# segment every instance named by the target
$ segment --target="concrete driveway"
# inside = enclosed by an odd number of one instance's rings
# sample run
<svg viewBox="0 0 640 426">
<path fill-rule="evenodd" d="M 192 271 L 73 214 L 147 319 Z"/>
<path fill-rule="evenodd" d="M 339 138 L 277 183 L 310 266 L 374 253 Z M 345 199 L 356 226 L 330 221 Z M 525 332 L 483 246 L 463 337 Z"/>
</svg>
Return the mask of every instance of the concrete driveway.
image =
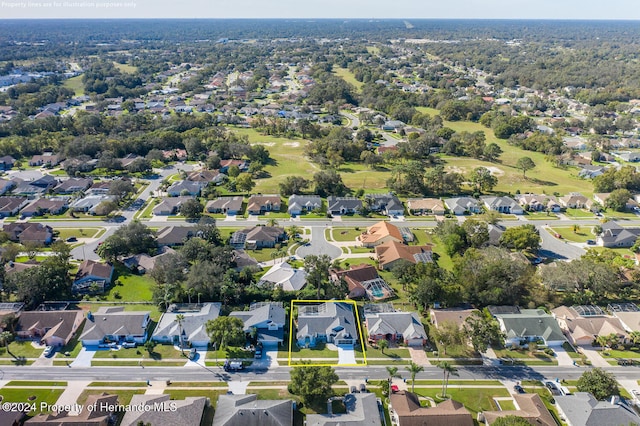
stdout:
<svg viewBox="0 0 640 426">
<path fill-rule="evenodd" d="M 355 351 L 353 347 L 349 345 L 346 346 L 340 345 L 337 346 L 339 359 L 338 361 L 338 365 L 343 365 L 356 364 Z"/>
<path fill-rule="evenodd" d="M 562 346 L 558 346 L 560 347 L 554 347 L 552 348 L 556 354 L 557 361 L 559 366 L 571 366 L 575 365 L 573 360 L 568 354 Z"/>
<path fill-rule="evenodd" d="M 75 359 L 71 364 L 71 367 L 91 367 L 91 361 L 95 354 L 98 348 L 83 347 L 78 355 Z"/>
</svg>

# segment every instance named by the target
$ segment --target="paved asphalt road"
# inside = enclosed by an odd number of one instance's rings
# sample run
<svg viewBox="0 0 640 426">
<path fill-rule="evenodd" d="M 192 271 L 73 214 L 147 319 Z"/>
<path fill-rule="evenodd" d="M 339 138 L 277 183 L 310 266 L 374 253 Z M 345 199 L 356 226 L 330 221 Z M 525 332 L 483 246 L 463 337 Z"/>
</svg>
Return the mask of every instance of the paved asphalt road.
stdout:
<svg viewBox="0 0 640 426">
<path fill-rule="evenodd" d="M 71 367 L 1 366 L 0 371 L 0 380 L 58 380 L 62 377 L 66 380 L 103 380 L 106 376 L 112 381 L 178 380 L 183 381 L 243 381 L 258 380 L 281 381 L 290 379 L 290 367 L 283 367 L 254 371 L 250 368 L 242 372 L 228 373 L 219 367 L 94 367 L 85 368 Z M 558 378 L 568 380 L 577 380 L 586 369 L 582 367 L 503 366 L 499 367 L 479 366 L 457 366 L 460 379 L 496 379 L 515 380 L 534 379 L 538 380 Z M 389 378 L 385 366 L 362 366 L 364 367 L 335 368 L 341 380 L 360 379 L 378 379 Z M 621 379 L 640 380 L 640 367 L 612 367 L 606 369 Z M 440 379 L 443 371 L 433 365 L 417 375 L 417 379 Z M 404 378 L 410 378 L 409 373 L 403 368 L 399 368 L 399 374 Z"/>
<path fill-rule="evenodd" d="M 342 250 L 338 247 L 327 242 L 324 233 L 327 226 L 321 226 L 315 226 L 311 228 L 311 238 L 310 242 L 298 248 L 296 255 L 303 258 L 309 255 L 314 254 L 318 255 L 323 254 L 329 255 L 333 260 L 341 255 L 342 255 Z"/>
</svg>

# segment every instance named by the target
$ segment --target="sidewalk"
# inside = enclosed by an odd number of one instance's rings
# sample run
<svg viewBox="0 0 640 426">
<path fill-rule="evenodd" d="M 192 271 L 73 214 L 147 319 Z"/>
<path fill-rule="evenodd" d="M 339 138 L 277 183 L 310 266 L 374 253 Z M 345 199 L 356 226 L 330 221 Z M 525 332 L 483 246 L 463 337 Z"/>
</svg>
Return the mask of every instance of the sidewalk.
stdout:
<svg viewBox="0 0 640 426">
<path fill-rule="evenodd" d="M 91 382 L 92 381 L 69 381 L 66 388 L 60 396 L 56 402 L 56 405 L 71 405 L 75 404 L 77 400 L 80 395 Z M 69 415 L 75 415 L 80 414 L 76 412 L 70 411 Z"/>
</svg>

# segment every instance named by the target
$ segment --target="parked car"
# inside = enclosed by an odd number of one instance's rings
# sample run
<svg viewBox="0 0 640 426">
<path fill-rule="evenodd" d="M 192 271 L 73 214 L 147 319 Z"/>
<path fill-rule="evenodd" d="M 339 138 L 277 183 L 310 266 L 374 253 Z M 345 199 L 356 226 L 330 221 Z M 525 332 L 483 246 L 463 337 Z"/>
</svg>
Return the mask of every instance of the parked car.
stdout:
<svg viewBox="0 0 640 426">
<path fill-rule="evenodd" d="M 45 350 L 44 350 L 43 354 L 45 357 L 49 357 L 52 356 L 55 351 L 55 348 L 52 346 L 46 346 Z"/>
<path fill-rule="evenodd" d="M 354 394 L 355 393 L 359 393 L 359 390 L 355 387 L 357 386 L 351 386 L 350 389 L 350 393 Z"/>
<path fill-rule="evenodd" d="M 260 348 L 256 348 L 254 356 L 255 359 L 261 359 L 262 357 L 262 349 Z"/>
<path fill-rule="evenodd" d="M 368 393 L 368 389 L 367 389 L 365 384 L 363 383 L 364 384 L 360 384 L 359 389 L 361 393 Z"/>
<path fill-rule="evenodd" d="M 517 384 L 514 386 L 514 390 L 520 394 L 522 394 L 526 393 L 526 392 L 522 386 Z"/>
<path fill-rule="evenodd" d="M 196 359 L 197 355 L 197 349 L 195 348 L 191 348 L 189 352 L 188 358 L 191 360 L 192 360 Z"/>
<path fill-rule="evenodd" d="M 66 239 L 66 242 L 77 242 L 77 237 L 73 236 L 71 236 Z"/>
<path fill-rule="evenodd" d="M 138 345 L 134 342 L 125 342 L 120 345 L 124 348 L 134 348 Z"/>
<path fill-rule="evenodd" d="M 596 243 L 596 241 L 591 239 L 590 239 L 585 242 L 589 245 L 595 245 Z"/>
<path fill-rule="evenodd" d="M 559 388 L 553 382 L 549 381 L 547 381 L 546 383 L 545 381 L 545 386 L 549 389 L 552 395 L 555 396 L 562 395 L 562 394 Z"/>
</svg>

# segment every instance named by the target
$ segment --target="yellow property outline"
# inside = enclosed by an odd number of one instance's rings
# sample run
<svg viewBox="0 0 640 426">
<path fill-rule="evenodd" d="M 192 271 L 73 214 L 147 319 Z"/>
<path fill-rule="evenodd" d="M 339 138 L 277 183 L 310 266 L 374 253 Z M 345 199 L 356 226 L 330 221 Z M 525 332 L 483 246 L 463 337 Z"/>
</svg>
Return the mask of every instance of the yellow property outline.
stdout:
<svg viewBox="0 0 640 426">
<path fill-rule="evenodd" d="M 362 324 L 359 318 L 357 303 L 352 300 L 303 300 L 297 299 L 291 301 L 289 336 L 288 359 L 288 366 L 301 366 L 305 367 L 309 366 L 327 366 L 332 367 L 367 366 L 366 350 L 363 338 Z M 294 307 L 296 303 L 302 304 L 323 303 L 345 303 L 353 305 L 353 308 L 355 312 L 355 316 L 358 327 L 357 328 L 359 335 L 359 340 L 361 345 L 363 356 L 363 363 L 347 364 L 335 364 L 327 363 L 315 364 L 311 363 L 297 364 L 292 364 L 292 348 L 294 337 L 293 319 Z"/>
</svg>

